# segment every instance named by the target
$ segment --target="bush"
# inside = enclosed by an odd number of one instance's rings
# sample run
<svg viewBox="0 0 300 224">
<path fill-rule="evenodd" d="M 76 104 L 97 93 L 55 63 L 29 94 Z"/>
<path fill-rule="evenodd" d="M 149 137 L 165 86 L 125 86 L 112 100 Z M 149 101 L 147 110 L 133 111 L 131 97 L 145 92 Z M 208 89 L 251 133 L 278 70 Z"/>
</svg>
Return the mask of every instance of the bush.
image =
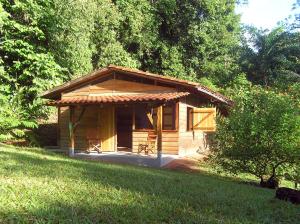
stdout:
<svg viewBox="0 0 300 224">
<path fill-rule="evenodd" d="M 247 88 L 235 99 L 235 105 L 228 118 L 219 118 L 215 144 L 212 150 L 212 161 L 219 165 L 223 169 L 228 172 L 235 174 L 242 173 L 249 173 L 254 175 L 260 179 L 261 186 L 274 188 L 278 185 L 278 181 L 284 173 L 297 163 L 299 159 L 300 149 L 300 116 L 299 107 L 293 99 L 287 95 L 280 94 L 257 87 Z"/>
<path fill-rule="evenodd" d="M 0 111 L 0 142 L 5 141 L 11 140 L 13 139 L 24 138 L 27 130 L 30 129 L 37 127 L 37 123 L 33 120 L 29 118 L 31 116 L 25 112 L 21 107 L 17 96 L 15 96 L 10 98 L 0 93 L 0 106 L 1 104 Z"/>
</svg>

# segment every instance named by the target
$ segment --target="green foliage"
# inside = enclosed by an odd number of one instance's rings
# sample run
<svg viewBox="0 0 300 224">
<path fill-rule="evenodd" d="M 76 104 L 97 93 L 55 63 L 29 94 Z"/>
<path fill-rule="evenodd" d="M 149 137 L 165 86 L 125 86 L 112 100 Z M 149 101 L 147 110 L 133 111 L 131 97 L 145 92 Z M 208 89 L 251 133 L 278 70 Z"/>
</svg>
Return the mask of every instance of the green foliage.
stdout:
<svg viewBox="0 0 300 224">
<path fill-rule="evenodd" d="M 205 86 L 209 88 L 214 91 L 220 91 L 220 87 L 219 89 L 209 78 L 204 77 L 199 79 L 199 83 L 200 83 Z"/>
<path fill-rule="evenodd" d="M 130 54 L 124 50 L 124 49 L 120 43 L 116 42 L 117 43 L 109 44 L 101 51 L 101 55 L 100 53 L 99 56 L 98 66 L 101 67 L 108 66 L 106 65 L 112 64 L 129 67 L 134 68 L 138 67 L 139 62 L 131 58 Z"/>
<path fill-rule="evenodd" d="M 286 179 L 293 182 L 294 184 L 295 189 L 299 189 L 298 188 L 300 184 L 300 163 L 296 163 L 298 164 L 294 164 L 288 171 L 288 172 L 285 173 L 285 179 Z"/>
<path fill-rule="evenodd" d="M 30 115 L 26 113 L 26 111 L 21 108 L 18 96 L 14 96 L 14 97 L 9 99 L 4 95 L 0 93 L 0 106 L 1 104 L 0 111 L 0 141 L 5 141 L 17 138 L 21 138 L 25 136 L 25 134 L 26 130 L 31 129 L 37 127 L 37 123 L 36 122 L 29 119 Z"/>
<path fill-rule="evenodd" d="M 121 13 L 115 4 L 114 4 L 109 0 L 104 1 L 98 1 L 97 6 L 97 11 L 95 14 L 94 27 L 95 27 L 92 38 L 92 41 L 95 47 L 95 51 L 92 58 L 94 68 L 100 68 L 108 65 L 113 64 L 135 68 L 138 67 L 138 62 L 131 55 L 121 43 L 119 39 L 121 36 L 119 31 L 123 20 L 124 19 Z"/>
<path fill-rule="evenodd" d="M 2 0 L 1 3 L 0 23 L 2 27 L 0 31 L 0 81 L 1 109 L 0 118 L 1 116 L 0 132 L 1 136 L 16 137 L 22 137 L 24 134 L 24 128 L 31 128 L 35 126 L 35 119 L 46 115 L 47 110 L 44 109 L 42 102 L 37 96 L 44 91 L 60 83 L 62 79 L 63 70 L 55 61 L 54 57 L 49 53 L 45 47 L 46 38 L 43 32 L 38 25 L 42 5 L 32 1 L 17 1 L 13 4 L 9 1 Z"/>
<path fill-rule="evenodd" d="M 300 36 L 298 32 L 290 32 L 281 27 L 275 29 L 268 33 L 266 30 L 261 30 L 251 27 L 246 30 L 250 38 L 243 43 L 244 49 L 243 49 L 240 61 L 243 71 L 247 74 L 249 79 L 255 83 L 267 86 L 277 86 L 284 90 L 290 83 L 296 82 L 300 82 Z"/>
<path fill-rule="evenodd" d="M 237 71 L 235 56 L 232 51 L 238 45 L 239 31 L 238 17 L 234 13 L 235 1 L 185 1 L 166 0 L 157 2 L 158 18 L 160 22 L 159 33 L 160 39 L 164 40 L 158 52 L 163 52 L 161 47 L 165 46 L 166 48 L 171 49 L 172 55 L 172 61 L 169 54 L 163 54 L 159 53 L 161 59 L 157 62 L 156 66 L 161 67 L 160 61 L 162 62 L 166 59 L 168 62 L 168 74 L 180 72 L 198 78 L 209 76 L 216 84 L 221 85 L 232 79 Z"/>
<path fill-rule="evenodd" d="M 2 3 L 0 3 L 0 30 L 1 30 L 4 24 L 5 20 L 6 20 L 8 15 L 7 14 L 4 10 L 2 6 Z"/>
<path fill-rule="evenodd" d="M 298 105 L 288 95 L 278 94 L 272 91 L 256 87 L 244 88 L 237 96 L 235 100 L 235 105 L 228 118 L 219 118 L 216 136 L 216 144 L 213 150 L 213 161 L 218 164 L 227 171 L 235 174 L 244 172 L 252 174 L 264 181 L 267 179 L 277 178 L 284 174 L 284 169 L 294 165 L 299 161 L 300 147 L 300 111 Z"/>
<path fill-rule="evenodd" d="M 300 83 L 296 83 L 290 86 L 289 87 L 286 92 L 296 101 L 298 101 L 300 107 Z"/>
<path fill-rule="evenodd" d="M 97 1 L 89 0 L 87 4 L 96 5 L 95 10 L 89 8 L 90 12 L 77 12 L 75 4 L 80 8 L 81 1 L 72 1 L 72 11 L 74 17 L 80 17 L 83 21 L 76 21 L 76 27 L 90 27 L 88 30 L 80 30 L 81 37 L 90 36 L 90 41 L 83 42 L 90 45 L 83 48 L 93 53 L 86 60 L 92 63 L 94 68 L 102 67 L 112 63 L 141 69 L 191 80 L 196 80 L 202 77 L 210 77 L 215 84 L 222 85 L 233 78 L 238 70 L 234 49 L 238 46 L 239 34 L 239 19 L 234 13 L 235 1 L 180 1 L 168 0 L 151 2 L 147 0 L 137 1 L 138 0 Z M 60 38 L 63 47 L 58 47 L 63 51 L 70 45 L 68 40 Z M 89 13 L 89 18 L 80 15 L 85 13 Z M 59 57 L 64 54 L 58 53 L 56 58 L 60 61 Z M 60 64 L 65 67 L 71 67 L 65 64 Z M 94 24 L 93 27 L 84 24 Z M 83 64 L 88 64 L 79 58 Z M 78 48 L 82 42 L 78 41 Z M 69 31 L 70 35 L 76 35 Z M 59 7 L 65 8 L 64 4 Z M 75 42 L 70 39 L 70 43 Z"/>
<path fill-rule="evenodd" d="M 233 80 L 226 85 L 225 90 L 226 95 L 230 96 L 233 98 L 237 95 L 244 94 L 244 91 L 249 91 L 252 86 L 252 83 L 247 79 L 246 74 L 242 74 L 244 73 L 237 75 Z"/>
<path fill-rule="evenodd" d="M 92 62 L 92 57 L 95 50 L 95 47 L 92 40 L 92 35 L 94 31 L 94 22 L 98 5 L 97 5 L 96 1 L 91 0 L 85 1 L 75 0 L 77 1 L 69 0 L 55 0 L 51 1 L 47 0 L 43 5 L 44 14 L 39 22 L 41 27 L 45 32 L 49 45 L 48 49 L 52 52 L 58 64 L 68 70 L 70 77 L 86 74 L 93 69 Z"/>
</svg>

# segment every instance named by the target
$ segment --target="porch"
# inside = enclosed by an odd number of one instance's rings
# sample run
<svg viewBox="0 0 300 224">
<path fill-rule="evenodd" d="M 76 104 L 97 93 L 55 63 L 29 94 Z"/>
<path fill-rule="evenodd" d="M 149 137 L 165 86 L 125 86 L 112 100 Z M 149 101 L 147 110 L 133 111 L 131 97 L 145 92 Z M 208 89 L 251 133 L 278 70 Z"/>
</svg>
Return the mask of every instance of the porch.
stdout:
<svg viewBox="0 0 300 224">
<path fill-rule="evenodd" d="M 88 143 L 95 139 L 99 146 L 99 150 L 104 153 L 115 153 L 115 155 L 123 155 L 127 153 L 136 153 L 141 152 L 140 146 L 145 144 L 149 146 L 150 139 L 154 147 L 143 148 L 142 153 L 148 154 L 148 151 L 157 157 L 161 154 L 178 154 L 178 101 L 177 96 L 168 102 L 162 101 L 151 102 L 145 101 L 137 103 L 126 103 L 112 102 L 108 103 L 94 102 L 94 104 L 85 104 L 59 105 L 59 109 L 60 145 L 62 149 L 69 148 L 72 157 L 75 149 L 85 151 L 91 149 L 91 144 Z"/>
<path fill-rule="evenodd" d="M 134 153 L 130 152 L 121 151 L 117 151 L 115 152 L 104 152 L 102 153 L 92 152 L 88 154 L 84 152 L 76 152 L 74 156 L 76 158 L 90 160 L 105 162 L 114 163 L 118 163 L 134 165 L 149 167 L 153 167 L 157 168 L 166 166 L 167 165 L 173 161 L 179 158 L 179 156 L 177 155 L 163 154 L 159 157 L 155 154 L 151 154 L 147 155 Z"/>
</svg>

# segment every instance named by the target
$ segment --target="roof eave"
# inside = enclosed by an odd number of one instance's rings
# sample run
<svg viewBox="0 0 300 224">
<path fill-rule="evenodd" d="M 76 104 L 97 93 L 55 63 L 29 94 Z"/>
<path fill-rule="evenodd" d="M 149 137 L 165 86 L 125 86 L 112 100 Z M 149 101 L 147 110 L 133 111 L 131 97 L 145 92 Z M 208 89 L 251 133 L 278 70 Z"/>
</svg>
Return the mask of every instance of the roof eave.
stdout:
<svg viewBox="0 0 300 224">
<path fill-rule="evenodd" d="M 233 105 L 233 101 L 229 100 L 231 99 L 225 98 L 225 96 L 221 97 L 214 93 L 205 89 L 201 86 L 198 86 L 196 87 L 197 91 L 198 91 L 202 93 L 204 93 L 208 95 L 222 103 L 229 105 L 227 106 L 231 106 Z"/>
<path fill-rule="evenodd" d="M 97 77 L 100 73 L 103 73 L 110 70 L 111 69 L 106 68 L 102 68 L 104 69 L 97 70 L 73 80 L 67 82 L 61 85 L 55 87 L 51 89 L 46 91 L 39 96 L 43 98 L 47 98 L 51 97 L 51 96 L 63 91 L 71 86 L 77 85 L 81 83 L 82 82 L 84 82 L 92 80 Z"/>
</svg>

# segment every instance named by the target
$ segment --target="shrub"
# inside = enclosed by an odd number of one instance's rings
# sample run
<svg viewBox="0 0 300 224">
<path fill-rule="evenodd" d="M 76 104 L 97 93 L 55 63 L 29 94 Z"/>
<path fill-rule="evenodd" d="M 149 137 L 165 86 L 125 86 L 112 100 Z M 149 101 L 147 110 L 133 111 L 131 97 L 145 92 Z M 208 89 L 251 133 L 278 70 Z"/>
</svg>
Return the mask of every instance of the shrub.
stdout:
<svg viewBox="0 0 300 224">
<path fill-rule="evenodd" d="M 13 139 L 24 138 L 26 133 L 26 130 L 31 129 L 37 127 L 37 123 L 33 120 L 28 117 L 30 117 L 21 107 L 17 96 L 10 98 L 0 93 L 0 106 L 1 104 L 0 111 L 0 142 L 3 141 L 11 140 Z"/>
<path fill-rule="evenodd" d="M 253 87 L 244 89 L 243 93 L 236 97 L 234 107 L 227 118 L 219 118 L 215 144 L 212 150 L 212 161 L 219 165 L 223 169 L 228 172 L 235 174 L 242 173 L 249 173 L 254 175 L 260 179 L 261 186 L 268 187 L 276 187 L 279 178 L 292 166 L 296 164 L 299 159 L 300 149 L 300 125 L 299 108 L 295 101 L 287 95 L 280 94 L 257 87 Z"/>
</svg>

